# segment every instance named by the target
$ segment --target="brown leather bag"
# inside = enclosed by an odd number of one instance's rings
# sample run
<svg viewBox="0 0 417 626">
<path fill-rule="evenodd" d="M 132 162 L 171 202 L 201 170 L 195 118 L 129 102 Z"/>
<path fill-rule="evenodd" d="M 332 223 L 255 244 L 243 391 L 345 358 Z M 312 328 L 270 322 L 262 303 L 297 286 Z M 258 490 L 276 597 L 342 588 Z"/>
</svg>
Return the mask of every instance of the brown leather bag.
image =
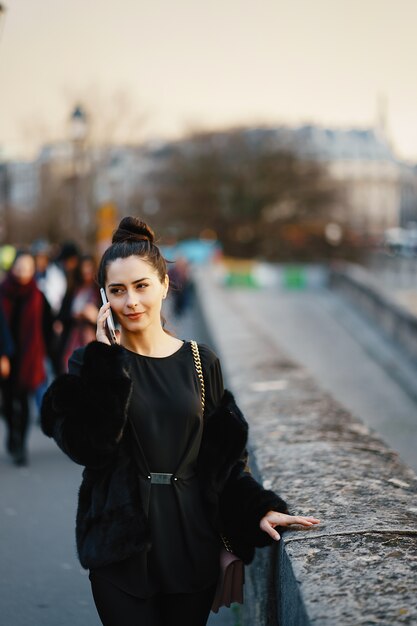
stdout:
<svg viewBox="0 0 417 626">
<path fill-rule="evenodd" d="M 243 561 L 236 556 L 229 548 L 222 547 L 220 554 L 220 569 L 218 582 L 211 610 L 217 614 L 220 607 L 224 606 L 228 607 L 235 602 L 243 604 L 244 567 Z"/>
<path fill-rule="evenodd" d="M 220 552 L 220 568 L 217 586 L 211 610 L 217 613 L 222 606 L 228 607 L 235 602 L 243 604 L 244 566 L 243 561 L 233 553 L 229 541 L 222 535 L 223 546 Z M 191 340 L 191 344 L 196 371 L 200 381 L 202 407 L 204 416 L 205 396 L 205 389 L 201 361 L 198 348 L 198 344 Z"/>
</svg>

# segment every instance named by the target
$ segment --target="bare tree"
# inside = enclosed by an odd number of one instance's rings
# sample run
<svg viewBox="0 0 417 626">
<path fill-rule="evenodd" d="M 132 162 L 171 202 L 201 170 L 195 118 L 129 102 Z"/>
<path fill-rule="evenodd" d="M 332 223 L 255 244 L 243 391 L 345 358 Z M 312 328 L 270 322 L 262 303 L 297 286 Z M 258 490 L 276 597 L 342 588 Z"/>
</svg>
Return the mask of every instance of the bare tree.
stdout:
<svg viewBox="0 0 417 626">
<path fill-rule="evenodd" d="M 160 218 L 162 229 L 167 222 L 179 237 L 197 236 L 207 228 L 215 231 L 229 254 L 244 256 L 260 255 L 272 259 L 290 257 L 298 242 L 303 242 L 302 250 L 308 254 L 308 245 L 313 246 L 313 240 L 318 238 L 325 254 L 324 224 L 329 220 L 337 198 L 337 189 L 324 168 L 318 162 L 303 160 L 279 144 L 273 131 L 237 128 L 216 132 L 201 132 L 193 134 L 172 145 L 159 178 L 159 194 L 164 211 Z"/>
</svg>

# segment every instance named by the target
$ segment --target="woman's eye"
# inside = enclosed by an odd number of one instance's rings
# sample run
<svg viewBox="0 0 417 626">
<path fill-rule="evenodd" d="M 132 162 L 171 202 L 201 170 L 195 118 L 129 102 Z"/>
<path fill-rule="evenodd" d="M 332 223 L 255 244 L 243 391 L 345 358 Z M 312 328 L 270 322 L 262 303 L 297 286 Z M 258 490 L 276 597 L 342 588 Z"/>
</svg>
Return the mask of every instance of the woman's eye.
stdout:
<svg viewBox="0 0 417 626">
<path fill-rule="evenodd" d="M 115 289 L 110 289 L 110 293 L 116 295 L 120 294 L 122 291 L 121 289 L 113 288 Z"/>
<path fill-rule="evenodd" d="M 148 286 L 149 285 L 145 284 L 141 283 L 142 284 L 138 284 L 137 287 L 137 288 L 141 289 L 139 288 L 144 288 Z"/>
</svg>

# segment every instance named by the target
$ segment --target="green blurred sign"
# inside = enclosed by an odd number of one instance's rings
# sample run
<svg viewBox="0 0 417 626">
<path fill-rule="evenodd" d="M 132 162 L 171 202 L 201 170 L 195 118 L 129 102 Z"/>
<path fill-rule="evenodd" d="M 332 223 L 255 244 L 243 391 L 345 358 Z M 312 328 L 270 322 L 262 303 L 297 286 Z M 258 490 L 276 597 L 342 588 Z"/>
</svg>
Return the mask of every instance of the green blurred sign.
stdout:
<svg viewBox="0 0 417 626">
<path fill-rule="evenodd" d="M 231 271 L 226 274 L 225 281 L 225 286 L 230 287 L 236 287 L 257 288 L 258 284 L 256 280 L 250 271 Z"/>
<path fill-rule="evenodd" d="M 283 271 L 283 286 L 288 289 L 304 289 L 307 283 L 305 267 L 301 266 L 286 266 Z"/>
</svg>

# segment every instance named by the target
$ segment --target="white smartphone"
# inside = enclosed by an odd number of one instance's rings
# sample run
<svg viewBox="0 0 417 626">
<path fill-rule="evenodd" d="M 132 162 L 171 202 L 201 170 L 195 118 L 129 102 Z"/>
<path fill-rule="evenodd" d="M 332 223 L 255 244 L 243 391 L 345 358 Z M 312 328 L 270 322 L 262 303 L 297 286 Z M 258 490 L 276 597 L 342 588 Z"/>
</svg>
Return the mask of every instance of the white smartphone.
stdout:
<svg viewBox="0 0 417 626">
<path fill-rule="evenodd" d="M 117 343 L 115 326 L 112 314 L 110 309 L 110 313 L 107 319 L 107 324 L 110 336 L 110 339 L 112 343 Z M 103 304 L 103 305 L 107 303 L 108 302 L 104 288 L 100 288 L 100 292 Z"/>
</svg>

